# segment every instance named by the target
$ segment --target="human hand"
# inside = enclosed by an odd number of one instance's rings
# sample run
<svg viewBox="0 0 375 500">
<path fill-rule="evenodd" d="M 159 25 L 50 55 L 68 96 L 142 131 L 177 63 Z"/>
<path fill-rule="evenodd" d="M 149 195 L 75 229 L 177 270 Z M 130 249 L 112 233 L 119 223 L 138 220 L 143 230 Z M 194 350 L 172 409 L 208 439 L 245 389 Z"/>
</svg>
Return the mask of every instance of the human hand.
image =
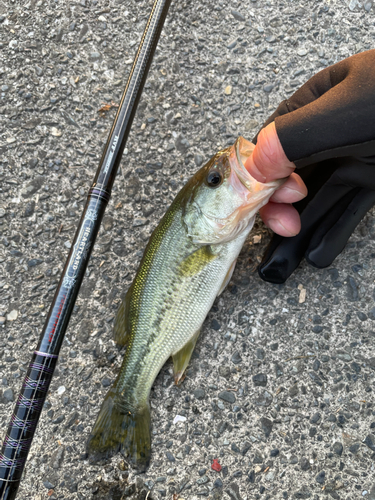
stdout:
<svg viewBox="0 0 375 500">
<path fill-rule="evenodd" d="M 306 186 L 299 175 L 294 172 L 295 164 L 289 161 L 286 156 L 276 131 L 275 122 L 272 122 L 261 130 L 257 139 L 257 143 L 252 155 L 246 161 L 245 166 L 252 176 L 256 178 L 258 181 L 265 182 L 288 177 L 287 181 L 275 192 L 268 203 L 260 209 L 260 214 L 265 224 L 276 233 L 282 236 L 289 237 L 294 236 L 299 233 L 301 228 L 299 212 L 292 206 L 292 203 L 299 201 L 307 195 L 307 190 Z"/>
<path fill-rule="evenodd" d="M 286 238 L 287 230 L 292 234 L 298 230 L 298 216 L 293 208 L 282 203 L 294 201 L 285 192 L 275 193 L 272 203 L 263 207 L 261 215 L 266 224 L 276 232 L 259 268 L 260 275 L 264 280 L 279 283 L 284 282 L 296 268 L 304 255 L 309 262 L 317 267 L 327 267 L 342 250 L 355 227 L 375 202 L 375 128 L 374 124 L 375 102 L 375 51 L 371 50 L 349 58 L 322 71 L 313 77 L 288 100 L 283 102 L 265 124 L 264 128 L 258 135 L 258 142 L 252 157 L 245 165 L 253 176 L 261 181 L 284 177 L 293 171 L 293 162 L 301 174 L 296 191 L 303 195 L 303 181 L 310 192 L 307 197 L 294 205 L 301 216 L 301 230 L 297 236 Z"/>
</svg>

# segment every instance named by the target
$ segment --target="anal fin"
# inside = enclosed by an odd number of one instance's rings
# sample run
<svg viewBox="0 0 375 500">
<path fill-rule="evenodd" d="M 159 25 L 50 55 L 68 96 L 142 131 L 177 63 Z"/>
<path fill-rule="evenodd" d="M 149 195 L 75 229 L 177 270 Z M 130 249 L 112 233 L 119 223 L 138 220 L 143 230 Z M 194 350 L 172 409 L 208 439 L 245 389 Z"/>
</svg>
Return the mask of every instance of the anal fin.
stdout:
<svg viewBox="0 0 375 500">
<path fill-rule="evenodd" d="M 218 296 L 222 293 L 228 284 L 229 283 L 234 271 L 236 265 L 237 259 L 235 259 L 233 263 L 231 265 L 224 279 L 220 289 L 217 295 Z"/>
<path fill-rule="evenodd" d="M 200 331 L 199 329 L 193 336 L 179 351 L 172 355 L 173 362 L 174 368 L 174 376 L 175 384 L 178 385 L 183 381 L 185 377 L 184 373 L 189 363 L 191 356 L 196 344 Z"/>
</svg>

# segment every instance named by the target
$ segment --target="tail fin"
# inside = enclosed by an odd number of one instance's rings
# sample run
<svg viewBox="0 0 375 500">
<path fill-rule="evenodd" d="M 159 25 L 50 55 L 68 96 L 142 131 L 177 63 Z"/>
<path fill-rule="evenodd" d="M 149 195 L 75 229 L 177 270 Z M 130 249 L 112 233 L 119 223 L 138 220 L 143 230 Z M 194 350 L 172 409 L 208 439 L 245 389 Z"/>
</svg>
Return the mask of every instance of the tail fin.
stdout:
<svg viewBox="0 0 375 500">
<path fill-rule="evenodd" d="M 108 458 L 119 452 L 120 452 L 141 472 L 146 470 L 149 466 L 151 451 L 150 418 L 150 410 L 148 405 L 134 411 L 126 408 L 126 404 L 121 401 L 112 387 L 106 396 L 88 441 L 87 446 L 87 450 L 92 461 L 96 461 L 104 458 Z"/>
</svg>

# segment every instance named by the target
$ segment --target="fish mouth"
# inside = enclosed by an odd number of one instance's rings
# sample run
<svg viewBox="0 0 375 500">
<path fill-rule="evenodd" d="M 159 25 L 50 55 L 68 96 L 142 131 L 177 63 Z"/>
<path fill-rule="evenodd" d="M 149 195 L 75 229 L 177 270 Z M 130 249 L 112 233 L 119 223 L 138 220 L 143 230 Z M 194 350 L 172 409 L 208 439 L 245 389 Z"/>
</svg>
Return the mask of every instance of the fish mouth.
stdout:
<svg viewBox="0 0 375 500">
<path fill-rule="evenodd" d="M 228 152 L 228 158 L 231 168 L 231 172 L 228 180 L 231 187 L 243 201 L 232 213 L 223 218 L 217 218 L 214 214 L 205 212 L 198 207 L 194 207 L 204 215 L 206 227 L 216 234 L 216 237 L 220 242 L 229 241 L 251 226 L 254 222 L 257 211 L 267 203 L 275 190 L 285 182 L 285 179 L 277 180 L 266 183 L 262 183 L 253 178 L 244 165 L 247 159 L 253 152 L 255 145 L 249 141 L 240 136 Z"/>
<path fill-rule="evenodd" d="M 255 145 L 241 136 L 237 138 L 234 144 L 228 151 L 228 158 L 231 169 L 229 180 L 231 187 L 242 199 L 243 203 L 227 216 L 221 219 L 216 217 L 212 214 L 201 211 L 206 218 L 213 224 L 225 226 L 230 221 L 239 218 L 239 214 L 243 217 L 251 217 L 263 206 L 268 202 L 274 191 L 284 183 L 286 179 L 279 179 L 266 183 L 262 183 L 256 180 L 247 170 L 244 165 L 247 159 L 252 155 Z"/>
<path fill-rule="evenodd" d="M 249 229 L 254 222 L 257 211 L 267 203 L 275 190 L 285 182 L 285 179 L 277 180 L 267 183 L 262 183 L 253 178 L 245 168 L 244 164 L 255 148 L 254 144 L 240 136 L 236 141 L 233 146 L 222 152 L 227 155 L 230 168 L 230 173 L 227 181 L 229 184 L 229 189 L 236 193 L 238 202 L 237 206 L 233 210 L 222 218 L 217 216 L 210 210 L 206 210 L 197 203 L 193 202 L 185 219 L 188 229 L 188 233 L 192 238 L 195 243 L 213 244 L 226 242 L 232 240 L 244 231 Z M 191 221 L 199 219 L 205 228 L 205 236 L 195 234 Z"/>
<path fill-rule="evenodd" d="M 229 158 L 230 163 L 232 172 L 234 172 L 241 183 L 248 191 L 250 191 L 255 180 L 245 168 L 244 164 L 248 158 L 252 155 L 255 145 L 241 136 L 240 135 L 235 142 L 231 151 Z"/>
<path fill-rule="evenodd" d="M 259 182 L 249 173 L 244 164 L 248 158 L 252 155 L 255 145 L 249 141 L 240 136 L 236 141 L 230 154 L 229 159 L 231 167 L 231 176 L 230 180 L 232 187 L 240 195 L 243 200 L 243 204 L 237 210 L 241 211 L 243 216 L 247 213 L 248 218 L 254 216 L 259 209 L 267 203 L 276 189 L 278 189 L 287 179 L 278 179 L 265 183 Z"/>
</svg>

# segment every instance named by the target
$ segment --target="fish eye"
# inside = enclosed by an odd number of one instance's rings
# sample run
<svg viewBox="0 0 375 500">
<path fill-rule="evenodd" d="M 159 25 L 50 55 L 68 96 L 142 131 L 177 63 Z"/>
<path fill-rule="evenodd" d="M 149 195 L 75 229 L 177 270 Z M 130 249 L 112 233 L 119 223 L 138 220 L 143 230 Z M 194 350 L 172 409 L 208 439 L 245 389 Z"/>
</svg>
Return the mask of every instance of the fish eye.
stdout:
<svg viewBox="0 0 375 500">
<path fill-rule="evenodd" d="M 222 182 L 223 181 L 223 177 L 221 173 L 219 171 L 215 170 L 211 170 L 208 174 L 206 178 L 206 183 L 209 187 L 214 188 L 218 187 Z"/>
</svg>

